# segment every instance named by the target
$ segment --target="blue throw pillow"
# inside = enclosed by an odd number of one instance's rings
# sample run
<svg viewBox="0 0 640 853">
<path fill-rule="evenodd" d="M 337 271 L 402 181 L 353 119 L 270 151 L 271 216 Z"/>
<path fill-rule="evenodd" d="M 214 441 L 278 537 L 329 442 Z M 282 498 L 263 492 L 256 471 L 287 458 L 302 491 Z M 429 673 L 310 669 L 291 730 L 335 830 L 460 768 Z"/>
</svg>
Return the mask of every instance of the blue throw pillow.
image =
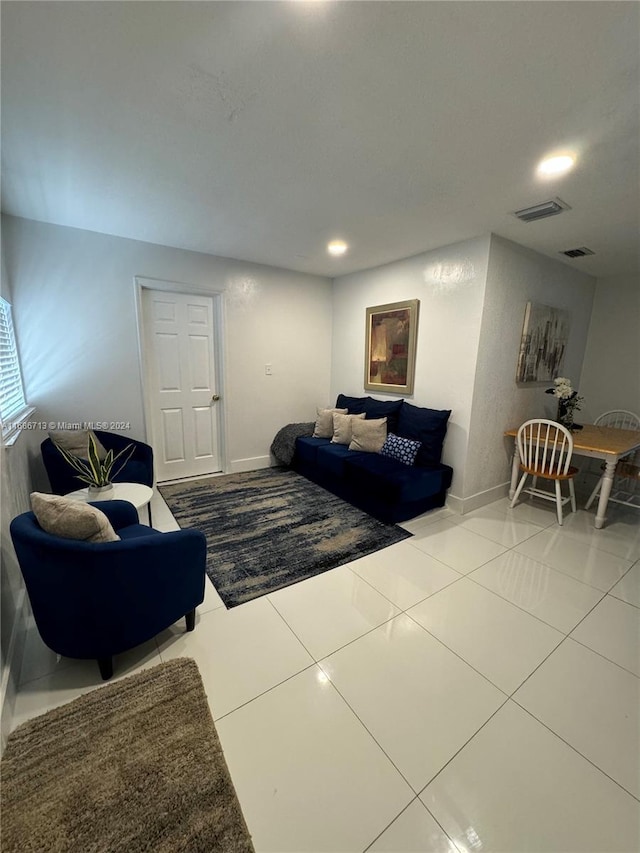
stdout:
<svg viewBox="0 0 640 853">
<path fill-rule="evenodd" d="M 421 445 L 421 442 L 401 437 L 390 432 L 387 437 L 383 446 L 380 451 L 381 455 L 389 457 L 410 466 L 414 464 L 416 456 Z"/>
<path fill-rule="evenodd" d="M 361 414 L 366 412 L 366 403 L 373 398 L 367 397 L 363 397 L 357 398 L 339 394 L 337 398 L 336 408 L 346 408 L 349 414 Z"/>
<path fill-rule="evenodd" d="M 392 401 L 382 401 L 369 396 L 360 398 L 352 397 L 341 394 L 337 397 L 336 407 L 348 409 L 349 414 L 365 414 L 366 419 L 377 419 L 387 417 L 387 427 L 389 432 L 397 432 L 398 415 L 404 400 Z"/>
<path fill-rule="evenodd" d="M 440 463 L 442 452 L 442 447 L 446 433 L 447 425 L 451 410 L 435 410 L 414 406 L 404 401 L 399 413 L 397 432 L 400 436 L 422 442 L 415 463 L 420 466 L 432 466 Z"/>
</svg>

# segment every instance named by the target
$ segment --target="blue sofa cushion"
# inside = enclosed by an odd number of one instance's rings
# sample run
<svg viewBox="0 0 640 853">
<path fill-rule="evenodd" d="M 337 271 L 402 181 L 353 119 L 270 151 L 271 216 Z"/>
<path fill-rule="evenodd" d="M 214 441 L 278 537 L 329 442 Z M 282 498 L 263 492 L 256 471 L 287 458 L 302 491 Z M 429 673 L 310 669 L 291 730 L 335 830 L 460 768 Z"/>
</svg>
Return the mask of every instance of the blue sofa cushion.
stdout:
<svg viewBox="0 0 640 853">
<path fill-rule="evenodd" d="M 371 454 L 358 454 L 358 458 L 347 459 L 344 469 L 345 481 L 365 494 L 372 494 L 388 503 L 399 503 L 416 501 L 437 494 L 448 487 L 447 475 L 450 470 L 447 466 L 438 466 L 434 468 L 419 468 L 415 466 L 407 466 L 387 457 Z"/>
<path fill-rule="evenodd" d="M 369 454 L 359 452 L 349 451 L 348 446 L 334 443 L 329 443 L 328 445 L 318 448 L 317 455 L 317 465 L 321 467 L 322 472 L 338 478 L 343 478 L 344 462 L 351 457 L 364 456 Z"/>
<path fill-rule="evenodd" d="M 442 448 L 446 433 L 447 425 L 451 410 L 435 410 L 414 406 L 404 401 L 400 410 L 398 420 L 397 432 L 400 436 L 422 442 L 416 458 L 416 465 L 421 466 L 437 465 L 441 461 Z"/>
<path fill-rule="evenodd" d="M 322 438 L 316 438 L 303 436 L 296 439 L 296 455 L 299 462 L 316 465 L 317 459 L 317 453 L 319 448 L 331 444 L 330 439 Z"/>
<path fill-rule="evenodd" d="M 365 414 L 366 419 L 377 419 L 387 417 L 387 428 L 389 432 L 397 432 L 397 426 L 399 413 L 403 404 L 404 400 L 392 401 L 384 401 L 378 400 L 369 396 L 360 398 L 350 397 L 340 394 L 337 399 L 336 407 L 347 408 L 350 414 Z"/>
</svg>

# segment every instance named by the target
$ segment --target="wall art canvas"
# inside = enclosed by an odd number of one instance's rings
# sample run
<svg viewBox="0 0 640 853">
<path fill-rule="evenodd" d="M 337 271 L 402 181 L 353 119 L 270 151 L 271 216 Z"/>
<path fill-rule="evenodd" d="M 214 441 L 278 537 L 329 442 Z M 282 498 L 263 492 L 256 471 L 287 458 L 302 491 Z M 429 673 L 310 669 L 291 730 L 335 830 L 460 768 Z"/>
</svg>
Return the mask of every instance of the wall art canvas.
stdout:
<svg viewBox="0 0 640 853">
<path fill-rule="evenodd" d="M 419 299 L 366 308 L 366 319 L 365 378 L 364 383 L 364 390 L 405 394 L 413 394 L 415 368 L 417 331 L 419 308 Z"/>
<path fill-rule="evenodd" d="M 562 372 L 562 367 L 569 334 L 569 311 L 533 302 L 528 302 L 526 306 L 517 367 L 516 381 L 520 383 L 548 383 Z"/>
</svg>

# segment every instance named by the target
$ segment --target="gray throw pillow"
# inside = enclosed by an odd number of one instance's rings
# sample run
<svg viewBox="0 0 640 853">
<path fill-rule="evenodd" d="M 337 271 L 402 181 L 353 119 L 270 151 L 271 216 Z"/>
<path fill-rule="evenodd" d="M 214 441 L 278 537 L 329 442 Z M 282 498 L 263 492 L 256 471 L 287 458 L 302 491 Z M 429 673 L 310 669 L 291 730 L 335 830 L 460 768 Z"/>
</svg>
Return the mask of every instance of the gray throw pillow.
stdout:
<svg viewBox="0 0 640 853">
<path fill-rule="evenodd" d="M 333 413 L 348 414 L 348 409 L 330 408 L 323 409 L 317 407 L 317 418 L 314 428 L 313 437 L 320 438 L 333 438 Z"/>
<path fill-rule="evenodd" d="M 95 438 L 98 449 L 98 459 L 103 460 L 107 454 L 107 452 L 101 443 L 98 437 L 93 430 L 85 429 L 64 429 L 56 432 L 52 431 L 49 433 L 49 437 L 54 444 L 58 444 L 65 450 L 82 459 L 89 459 L 89 432 Z"/>
<path fill-rule="evenodd" d="M 35 492 L 30 495 L 32 509 L 41 528 L 52 535 L 71 539 L 98 543 L 120 541 L 120 537 L 115 532 L 106 515 L 95 507 L 81 501 L 49 494 Z"/>
<path fill-rule="evenodd" d="M 352 440 L 349 445 L 349 450 L 379 453 L 383 446 L 387 437 L 387 417 L 377 419 L 355 420 L 352 423 Z"/>
<path fill-rule="evenodd" d="M 90 432 L 96 441 L 99 460 L 104 460 L 107 454 L 106 450 L 92 430 L 82 429 L 70 429 L 72 430 L 52 431 L 48 433 L 50 439 L 56 444 L 73 455 L 82 459 L 88 460 L 89 436 Z"/>
<path fill-rule="evenodd" d="M 355 415 L 333 413 L 333 432 L 332 443 L 349 445 L 352 439 L 352 422 L 355 420 L 362 420 L 366 417 L 364 413 Z"/>
</svg>

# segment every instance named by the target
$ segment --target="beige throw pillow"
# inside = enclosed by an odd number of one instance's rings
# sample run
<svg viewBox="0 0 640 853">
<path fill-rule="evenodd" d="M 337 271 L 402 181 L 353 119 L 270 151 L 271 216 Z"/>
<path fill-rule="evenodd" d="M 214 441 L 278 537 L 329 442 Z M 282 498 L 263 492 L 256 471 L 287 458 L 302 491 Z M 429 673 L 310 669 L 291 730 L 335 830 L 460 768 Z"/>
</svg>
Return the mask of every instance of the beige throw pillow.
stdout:
<svg viewBox="0 0 640 853">
<path fill-rule="evenodd" d="M 333 413 L 333 432 L 332 443 L 343 444 L 348 445 L 352 439 L 352 424 L 354 420 L 364 420 L 365 413 L 354 415 Z"/>
<path fill-rule="evenodd" d="M 32 508 L 38 522 L 42 529 L 51 534 L 66 538 L 98 543 L 120 541 L 120 537 L 115 532 L 106 515 L 98 509 L 84 502 L 54 495 L 34 492 L 30 495 Z"/>
<path fill-rule="evenodd" d="M 352 426 L 352 440 L 349 445 L 349 450 L 379 453 L 385 442 L 387 435 L 387 417 L 377 419 L 369 419 L 362 421 L 353 421 Z"/>
<path fill-rule="evenodd" d="M 85 460 L 88 460 L 89 437 L 89 433 L 92 433 L 97 445 L 98 457 L 101 461 L 105 459 L 107 452 L 93 431 L 85 429 L 71 429 L 73 430 L 51 431 L 48 434 L 50 439 L 55 443 L 73 455 Z"/>
<path fill-rule="evenodd" d="M 320 438 L 332 438 L 333 434 L 333 413 L 348 414 L 348 409 L 330 408 L 323 409 L 317 407 L 317 418 L 314 429 L 313 437 Z"/>
</svg>

